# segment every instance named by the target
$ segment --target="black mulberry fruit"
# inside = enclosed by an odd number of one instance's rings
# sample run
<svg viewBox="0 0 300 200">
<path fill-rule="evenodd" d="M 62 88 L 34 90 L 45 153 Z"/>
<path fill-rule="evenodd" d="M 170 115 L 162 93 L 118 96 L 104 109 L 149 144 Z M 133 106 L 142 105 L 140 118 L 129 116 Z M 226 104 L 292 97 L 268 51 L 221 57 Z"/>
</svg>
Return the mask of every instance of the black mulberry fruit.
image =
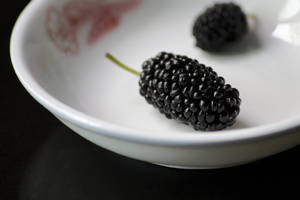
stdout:
<svg viewBox="0 0 300 200">
<path fill-rule="evenodd" d="M 219 76 L 212 68 L 199 63 L 198 61 L 185 56 L 170 54 L 172 53 L 161 52 L 156 56 L 145 61 L 142 65 L 142 72 L 140 73 L 130 69 L 130 71 L 140 76 L 139 84 L 140 88 L 140 93 L 148 103 L 152 105 L 168 118 L 177 120 L 186 124 L 192 125 L 195 130 L 205 130 L 209 131 L 220 130 L 233 125 L 239 113 L 241 101 L 238 90 L 225 83 L 224 78 Z M 129 68 L 118 61 L 108 53 L 107 55 L 108 58 L 116 63 L 120 66 L 128 70 Z"/>
<path fill-rule="evenodd" d="M 197 18 L 194 24 L 193 29 L 193 34 L 196 39 L 196 45 L 202 49 L 208 51 L 217 51 L 221 49 L 228 44 L 238 40 L 246 33 L 248 29 L 247 18 L 239 6 L 233 3 L 218 3 L 210 7 L 202 14 Z"/>
</svg>

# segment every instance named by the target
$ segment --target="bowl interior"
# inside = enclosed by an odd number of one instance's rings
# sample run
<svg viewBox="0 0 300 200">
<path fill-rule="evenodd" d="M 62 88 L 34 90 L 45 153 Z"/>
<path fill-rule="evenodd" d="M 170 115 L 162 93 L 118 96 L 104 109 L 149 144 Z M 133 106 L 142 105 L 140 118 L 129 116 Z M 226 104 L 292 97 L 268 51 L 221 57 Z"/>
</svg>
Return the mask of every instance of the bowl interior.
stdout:
<svg viewBox="0 0 300 200">
<path fill-rule="evenodd" d="M 162 51 L 167 51 L 177 54 L 182 54 L 194 58 L 207 65 L 212 66 L 217 73 L 225 78 L 226 82 L 239 89 L 242 101 L 241 111 L 236 124 L 228 129 L 245 129 L 279 122 L 300 115 L 300 94 L 296 91 L 300 82 L 299 75 L 300 71 L 299 62 L 300 49 L 299 14 L 300 6 L 297 0 L 282 1 L 278 0 L 258 1 L 236 1 L 246 13 L 254 14 L 258 20 L 252 23 L 250 33 L 223 53 L 209 54 L 197 48 L 191 31 L 194 20 L 202 10 L 215 2 L 206 0 L 191 0 L 187 2 L 178 0 L 152 1 L 148 0 L 102 1 L 59 0 L 40 3 L 39 9 L 31 16 L 21 43 L 26 69 L 32 77 L 32 81 L 36 82 L 51 96 L 74 109 L 94 118 L 124 127 L 139 130 L 155 132 L 164 132 L 173 134 L 195 132 L 192 128 L 167 119 L 145 101 L 139 94 L 138 77 L 130 74 L 117 67 L 105 58 L 105 53 L 110 52 L 128 65 L 140 71 L 142 62 Z"/>
</svg>

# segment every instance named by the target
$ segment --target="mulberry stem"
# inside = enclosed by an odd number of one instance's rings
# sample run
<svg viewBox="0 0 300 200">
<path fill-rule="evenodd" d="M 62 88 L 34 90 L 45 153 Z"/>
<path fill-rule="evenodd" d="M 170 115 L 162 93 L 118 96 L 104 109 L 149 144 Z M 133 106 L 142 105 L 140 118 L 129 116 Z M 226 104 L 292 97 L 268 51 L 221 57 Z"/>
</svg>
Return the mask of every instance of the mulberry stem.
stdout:
<svg viewBox="0 0 300 200">
<path fill-rule="evenodd" d="M 107 58 L 114 63 L 125 70 L 129 72 L 138 76 L 140 76 L 141 72 L 139 72 L 129 67 L 122 63 L 117 59 L 109 53 L 106 53 L 105 57 L 106 55 L 106 59 Z"/>
<path fill-rule="evenodd" d="M 252 20 L 257 21 L 257 19 L 256 15 L 252 14 L 248 14 L 246 15 L 247 17 L 248 18 Z"/>
<path fill-rule="evenodd" d="M 257 25 L 257 19 L 256 15 L 252 14 L 247 14 L 246 16 L 248 20 L 249 23 L 251 20 L 252 24 L 252 28 L 255 29 Z"/>
</svg>

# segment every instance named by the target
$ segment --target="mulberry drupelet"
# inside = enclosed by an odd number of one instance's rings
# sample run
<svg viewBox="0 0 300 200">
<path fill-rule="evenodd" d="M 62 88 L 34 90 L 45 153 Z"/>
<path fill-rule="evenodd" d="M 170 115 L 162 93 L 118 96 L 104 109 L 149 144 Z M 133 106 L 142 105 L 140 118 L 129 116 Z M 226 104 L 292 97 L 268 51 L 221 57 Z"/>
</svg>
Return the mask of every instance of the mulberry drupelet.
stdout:
<svg viewBox="0 0 300 200">
<path fill-rule="evenodd" d="M 240 39 L 247 32 L 248 28 L 247 17 L 239 6 L 233 3 L 218 3 L 210 7 L 196 19 L 193 28 L 193 34 L 196 39 L 196 45 L 202 49 L 208 51 L 216 51 L 221 49 L 225 46 L 231 43 Z"/>
<path fill-rule="evenodd" d="M 234 124 L 235 120 L 239 113 L 241 101 L 238 90 L 225 83 L 224 78 L 219 76 L 212 68 L 199 63 L 198 61 L 185 56 L 170 54 L 172 53 L 161 52 L 156 57 L 146 60 L 143 64 L 141 73 L 137 72 L 122 64 L 109 54 L 105 55 L 111 60 L 120 66 L 140 76 L 139 84 L 140 88 L 140 93 L 148 103 L 152 105 L 168 118 L 177 120 L 186 124 L 192 125 L 195 130 L 205 130 L 209 131 L 220 130 L 230 126 Z"/>
</svg>

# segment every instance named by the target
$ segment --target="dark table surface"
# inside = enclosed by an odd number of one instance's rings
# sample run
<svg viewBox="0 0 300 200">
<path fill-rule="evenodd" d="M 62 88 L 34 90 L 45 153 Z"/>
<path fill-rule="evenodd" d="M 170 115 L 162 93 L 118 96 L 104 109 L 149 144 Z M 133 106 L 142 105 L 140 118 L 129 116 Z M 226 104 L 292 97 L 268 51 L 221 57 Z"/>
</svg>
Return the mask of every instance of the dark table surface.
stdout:
<svg viewBox="0 0 300 200">
<path fill-rule="evenodd" d="M 300 154 L 300 146 L 268 158 L 247 165 L 225 169 L 211 170 L 180 170 L 161 167 L 123 157 L 98 147 L 82 138 L 63 125 L 33 99 L 25 90 L 17 79 L 12 68 L 9 55 L 9 39 L 12 27 L 18 15 L 29 0 L 10 0 L 1 10 L 1 46 L 0 91 L 0 199 L 45 200 L 57 200 L 82 199 L 86 200 L 113 199 L 170 199 L 174 200 L 179 199 L 269 199 L 277 197 L 284 199 L 299 199 L 298 181 L 300 177 L 300 166 L 298 162 Z"/>
</svg>

